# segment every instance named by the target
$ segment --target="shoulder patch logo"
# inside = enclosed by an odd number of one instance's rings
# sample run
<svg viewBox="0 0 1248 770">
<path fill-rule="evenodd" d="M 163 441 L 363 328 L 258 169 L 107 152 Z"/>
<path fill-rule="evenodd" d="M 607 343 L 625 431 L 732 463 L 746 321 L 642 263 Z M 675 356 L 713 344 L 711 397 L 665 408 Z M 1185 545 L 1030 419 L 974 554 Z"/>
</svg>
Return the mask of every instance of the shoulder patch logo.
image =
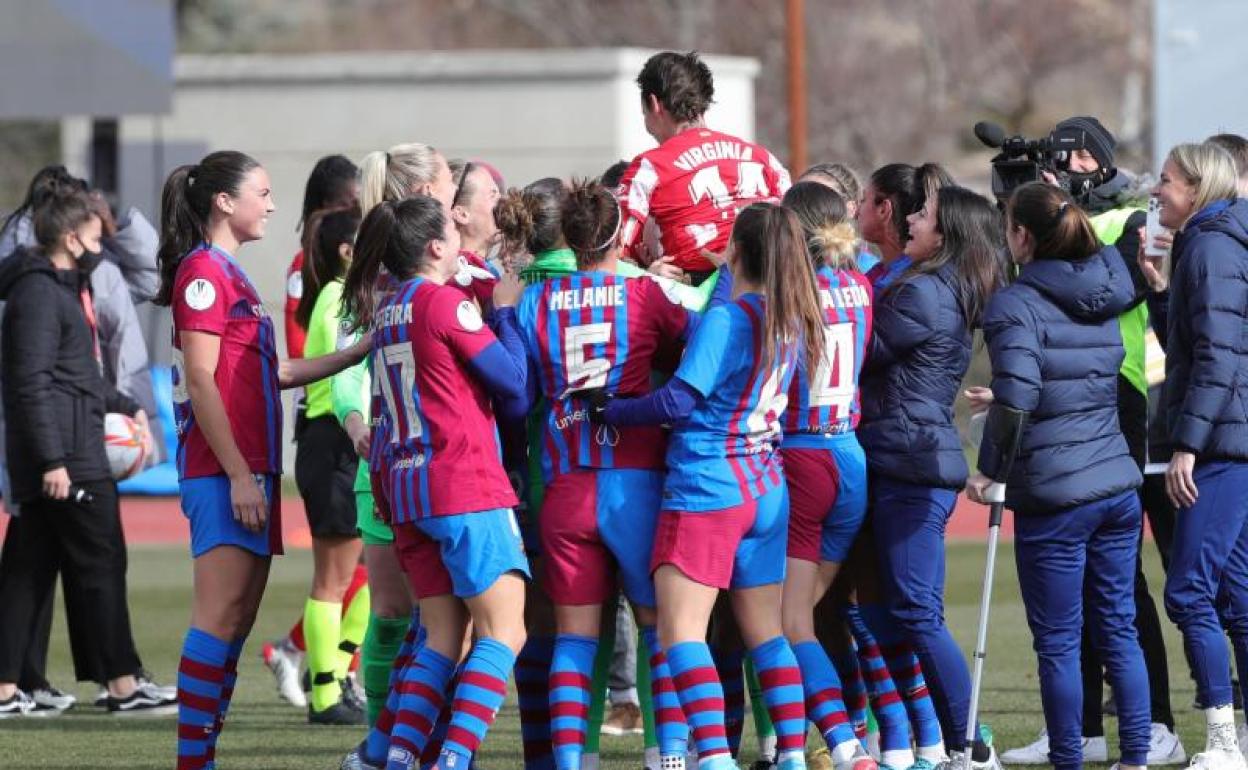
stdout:
<svg viewBox="0 0 1248 770">
<path fill-rule="evenodd" d="M 202 311 L 212 307 L 216 300 L 216 290 L 211 282 L 202 278 L 198 278 L 191 281 L 187 286 L 184 292 L 184 298 L 188 306 L 194 310 Z"/>
<path fill-rule="evenodd" d="M 468 300 L 463 300 L 458 305 L 456 311 L 457 320 L 464 329 L 470 332 L 476 332 L 482 329 L 484 324 L 479 311 L 474 303 Z"/>
<path fill-rule="evenodd" d="M 290 274 L 287 279 L 286 288 L 287 296 L 292 299 L 301 299 L 303 294 L 303 281 L 301 272 L 297 271 Z"/>
</svg>

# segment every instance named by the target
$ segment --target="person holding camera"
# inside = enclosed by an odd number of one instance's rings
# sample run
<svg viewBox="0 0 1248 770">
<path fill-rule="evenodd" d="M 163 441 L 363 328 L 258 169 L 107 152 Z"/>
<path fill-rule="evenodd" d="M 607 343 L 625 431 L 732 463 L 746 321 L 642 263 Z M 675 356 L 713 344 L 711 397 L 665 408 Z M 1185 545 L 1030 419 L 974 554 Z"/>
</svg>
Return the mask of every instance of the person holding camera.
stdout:
<svg viewBox="0 0 1248 770">
<path fill-rule="evenodd" d="M 1114 165 L 1115 138 L 1096 117 L 1076 116 L 1059 122 L 1050 135 L 1057 146 L 1075 146 L 1053 171 L 1044 172 L 1045 181 L 1066 189 L 1086 215 L 1101 244 L 1115 244 L 1137 284 L 1141 279 L 1135 263 L 1148 193 L 1132 175 Z M 1149 677 L 1151 720 L 1148 765 L 1180 764 L 1188 758 L 1175 730 L 1169 690 L 1168 666 L 1159 617 L 1137 554 L 1135 581 L 1136 626 Z M 1146 373 L 1146 336 L 1149 326 L 1148 306 L 1137 296 L 1118 318 L 1124 357 L 1117 375 L 1118 421 L 1132 458 L 1141 472 L 1159 447 L 1149 448 L 1149 385 Z M 1085 625 L 1082 636 L 1083 722 L 1082 746 L 1084 762 L 1106 761 L 1108 750 L 1104 735 L 1103 664 L 1093 640 L 1092 627 Z M 1159 533 L 1171 532 L 1174 512 L 1162 489 L 1160 474 L 1147 478 L 1138 493 L 1164 556 L 1170 546 Z M 1002 754 L 1005 764 L 1049 764 L 1050 736 L 1044 731 L 1034 743 Z"/>
<path fill-rule="evenodd" d="M 90 272 L 99 260 L 102 223 L 83 190 L 65 184 L 52 190 L 32 216 L 36 249 L 22 249 L 0 267 L 0 300 L 7 302 L 0 344 L 0 378 L 7 421 L 4 431 L 13 500 L 22 507 L 20 536 L 7 540 L 0 568 L 0 717 L 32 711 L 35 703 L 16 686 L 41 602 L 63 571 L 67 607 L 81 627 L 92 629 L 106 686 L 108 711 L 118 715 L 161 714 L 174 712 L 176 703 L 133 675 L 141 668 L 131 637 L 124 579 L 119 581 L 116 570 L 125 557 L 116 489 L 104 450 L 104 413 L 119 412 L 134 416 L 150 441 L 146 415 L 134 400 L 121 394 L 102 377 L 96 316 L 90 290 Z"/>
</svg>

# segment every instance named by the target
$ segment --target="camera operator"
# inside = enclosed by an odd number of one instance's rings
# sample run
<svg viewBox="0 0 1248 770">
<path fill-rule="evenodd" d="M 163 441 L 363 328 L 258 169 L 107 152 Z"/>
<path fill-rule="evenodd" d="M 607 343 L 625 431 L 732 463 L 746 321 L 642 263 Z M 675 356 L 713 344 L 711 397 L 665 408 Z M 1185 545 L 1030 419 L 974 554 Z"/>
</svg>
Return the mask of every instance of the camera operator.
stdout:
<svg viewBox="0 0 1248 770">
<path fill-rule="evenodd" d="M 1060 121 L 1050 135 L 1055 144 L 1075 147 L 1042 174 L 1049 183 L 1066 188 L 1087 215 L 1102 244 L 1114 244 L 1133 273 L 1138 270 L 1135 257 L 1139 249 L 1140 230 L 1145 225 L 1148 190 L 1131 174 L 1114 166 L 1115 137 L 1095 117 L 1079 116 Z M 1148 670 L 1152 718 L 1148 759 L 1150 765 L 1183 763 L 1187 757 L 1175 731 L 1169 695 L 1167 658 L 1159 618 L 1138 557 L 1135 574 L 1136 627 Z M 1150 456 L 1148 436 L 1149 385 L 1146 373 L 1146 334 L 1150 325 L 1147 305 L 1140 300 L 1118 317 L 1125 355 L 1117 380 L 1119 422 L 1131 455 L 1143 473 L 1147 464 L 1164 463 L 1168 458 Z M 1103 666 L 1086 624 L 1082 633 L 1083 723 L 1084 762 L 1107 761 L 1103 722 Z M 1141 501 L 1155 533 L 1173 532 L 1174 508 L 1165 495 L 1164 475 L 1151 474 L 1140 489 Z M 1048 764 L 1048 736 L 1042 735 L 1034 744 L 1006 753 L 1002 758 L 1006 764 Z M 1158 535 L 1155 542 L 1165 558 L 1170 546 Z M 1144 279 L 1133 275 L 1138 285 Z"/>
</svg>

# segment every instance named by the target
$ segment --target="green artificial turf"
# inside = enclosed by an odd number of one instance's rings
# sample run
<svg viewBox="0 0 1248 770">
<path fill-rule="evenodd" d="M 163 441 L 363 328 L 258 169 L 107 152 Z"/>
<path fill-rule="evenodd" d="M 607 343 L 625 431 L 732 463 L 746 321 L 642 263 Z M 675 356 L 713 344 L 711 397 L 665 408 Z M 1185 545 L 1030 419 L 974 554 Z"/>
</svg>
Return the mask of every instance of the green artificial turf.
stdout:
<svg viewBox="0 0 1248 770">
<path fill-rule="evenodd" d="M 282 635 L 302 610 L 311 568 L 310 552 L 298 551 L 275 561 L 272 578 L 257 627 L 245 653 L 228 726 L 220 742 L 217 765 L 222 770 L 298 768 L 335 770 L 343 753 L 362 737 L 358 729 L 307 726 L 304 714 L 281 701 L 259 657 L 260 641 Z M 174 766 L 175 719 L 171 718 L 117 720 L 86 702 L 58 719 L 13 719 L 0 721 L 0 768 L 105 768 L 166 769 Z M 1033 740 L 1042 723 L 1034 656 L 1018 593 L 1012 549 L 1007 543 L 1000 548 L 983 704 L 985 720 L 992 726 L 999 747 L 1008 748 Z M 144 662 L 162 683 L 174 683 L 182 636 L 189 616 L 190 561 L 183 548 L 132 547 L 129 577 L 133 625 Z M 961 543 L 950 546 L 947 614 L 951 629 L 968 654 L 974 635 L 984 557 L 983 544 Z M 1168 647 L 1173 706 L 1188 753 L 1204 745 L 1200 714 L 1191 708 L 1194 693 L 1176 631 L 1163 619 Z M 504 706 L 484 745 L 479 763 L 489 770 L 522 768 L 519 724 L 513 696 Z M 95 692 L 93 685 L 73 685 L 63 615 L 58 602 L 50 659 L 51 681 L 89 701 Z M 641 767 L 641 739 L 602 737 L 603 768 L 635 770 Z M 1155 598 L 1160 595 L 1160 569 L 1153 545 L 1145 543 L 1145 563 Z M 742 760 L 752 762 L 754 741 L 747 726 Z M 1115 721 L 1107 718 L 1111 760 L 1116 753 Z"/>
</svg>

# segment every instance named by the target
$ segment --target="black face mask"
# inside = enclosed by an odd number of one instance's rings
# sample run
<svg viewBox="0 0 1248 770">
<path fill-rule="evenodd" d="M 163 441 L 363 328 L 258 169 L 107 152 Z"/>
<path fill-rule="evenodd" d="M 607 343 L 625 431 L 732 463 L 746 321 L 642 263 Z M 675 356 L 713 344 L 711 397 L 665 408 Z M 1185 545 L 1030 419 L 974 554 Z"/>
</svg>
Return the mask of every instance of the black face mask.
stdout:
<svg viewBox="0 0 1248 770">
<path fill-rule="evenodd" d="M 1104 169 L 1098 169 L 1091 172 L 1072 172 L 1068 171 L 1064 174 L 1067 184 L 1067 189 L 1075 200 L 1080 203 L 1085 203 L 1093 190 L 1108 181 Z"/>
</svg>

